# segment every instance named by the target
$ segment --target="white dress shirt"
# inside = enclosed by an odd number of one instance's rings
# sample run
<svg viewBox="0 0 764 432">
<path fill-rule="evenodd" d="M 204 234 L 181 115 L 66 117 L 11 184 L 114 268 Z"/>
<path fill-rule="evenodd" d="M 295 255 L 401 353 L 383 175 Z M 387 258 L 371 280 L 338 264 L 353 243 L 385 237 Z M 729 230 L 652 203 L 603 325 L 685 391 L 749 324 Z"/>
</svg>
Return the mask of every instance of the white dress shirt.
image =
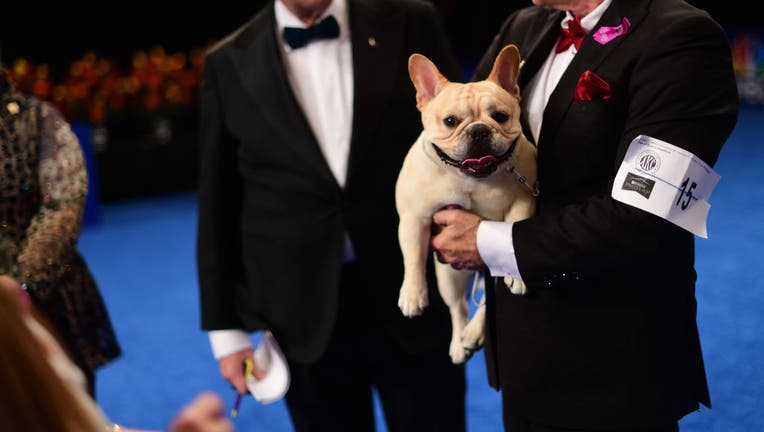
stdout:
<svg viewBox="0 0 764 432">
<path fill-rule="evenodd" d="M 283 50 L 286 74 L 296 97 L 330 168 L 340 186 L 344 186 L 346 176 L 352 129 L 353 77 L 351 43 L 347 13 L 346 0 L 333 0 L 318 22 L 325 16 L 332 15 L 336 18 L 340 29 L 340 36 L 335 39 L 314 40 L 304 47 L 293 50 L 281 39 L 281 31 L 285 26 L 304 28 L 308 26 L 289 11 L 280 0 L 275 3 L 275 11 L 278 35 Z"/>
<path fill-rule="evenodd" d="M 293 50 L 282 38 L 283 27 L 295 27 L 304 28 L 309 27 L 290 11 L 280 0 L 275 1 L 276 36 L 283 56 L 287 78 L 332 173 L 341 187 L 345 186 L 353 120 L 353 83 L 352 56 L 347 0 L 333 0 L 328 8 L 316 22 L 332 14 L 338 22 L 340 33 L 339 38 L 314 40 L 303 47 Z M 216 359 L 252 346 L 250 336 L 241 329 L 209 331 L 209 336 L 213 352 Z M 352 246 L 346 233 L 345 238 L 345 261 L 351 261 L 354 257 Z"/>
<path fill-rule="evenodd" d="M 544 111 L 550 96 L 564 72 L 577 53 L 576 47 L 572 43 L 568 50 L 556 54 L 554 46 L 544 63 L 536 74 L 527 85 L 527 97 L 523 106 L 534 141 L 538 143 Z M 496 277 L 507 276 L 522 279 L 518 267 L 512 235 L 513 222 L 482 221 L 478 227 L 477 238 L 478 250 L 491 275 Z M 582 28 L 589 34 L 613 0 L 605 0 L 598 7 L 581 19 Z M 560 24 L 563 29 L 567 28 L 568 21 L 572 20 L 573 16 L 570 12 L 566 12 L 566 16 Z"/>
</svg>

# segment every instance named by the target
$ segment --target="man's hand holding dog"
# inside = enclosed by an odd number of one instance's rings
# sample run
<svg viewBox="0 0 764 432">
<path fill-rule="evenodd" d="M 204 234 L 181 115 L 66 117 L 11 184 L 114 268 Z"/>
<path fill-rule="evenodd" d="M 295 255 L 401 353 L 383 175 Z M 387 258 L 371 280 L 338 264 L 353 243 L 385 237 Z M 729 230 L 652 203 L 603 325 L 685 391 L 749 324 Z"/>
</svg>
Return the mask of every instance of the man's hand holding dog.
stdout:
<svg viewBox="0 0 764 432">
<path fill-rule="evenodd" d="M 443 263 L 449 264 L 456 269 L 470 269 L 475 270 L 484 267 L 484 263 L 477 250 L 477 229 L 483 218 L 475 214 L 460 208 L 449 206 L 449 207 L 434 213 L 431 243 L 432 249 L 436 252 L 438 260 Z"/>
</svg>

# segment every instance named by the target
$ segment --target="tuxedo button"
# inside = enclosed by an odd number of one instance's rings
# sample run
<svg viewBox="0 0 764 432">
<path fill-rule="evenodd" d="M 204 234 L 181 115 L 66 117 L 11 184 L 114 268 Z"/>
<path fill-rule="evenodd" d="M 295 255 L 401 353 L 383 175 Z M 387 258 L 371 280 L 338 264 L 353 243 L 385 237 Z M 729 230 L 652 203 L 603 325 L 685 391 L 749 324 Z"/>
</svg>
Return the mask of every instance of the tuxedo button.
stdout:
<svg viewBox="0 0 764 432">
<path fill-rule="evenodd" d="M 546 285 L 546 286 L 550 287 L 554 285 L 560 279 L 559 275 L 553 273 L 548 275 L 544 276 L 544 281 Z"/>
</svg>

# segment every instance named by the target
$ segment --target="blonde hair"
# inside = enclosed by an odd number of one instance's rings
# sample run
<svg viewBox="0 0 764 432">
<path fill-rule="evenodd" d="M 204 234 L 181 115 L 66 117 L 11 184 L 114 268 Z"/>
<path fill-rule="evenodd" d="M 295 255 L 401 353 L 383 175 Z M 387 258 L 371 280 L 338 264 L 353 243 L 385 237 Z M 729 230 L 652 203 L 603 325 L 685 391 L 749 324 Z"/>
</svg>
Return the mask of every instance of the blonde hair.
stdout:
<svg viewBox="0 0 764 432">
<path fill-rule="evenodd" d="M 63 380 L 52 366 L 46 354 L 46 350 L 25 320 L 32 318 L 22 311 L 20 297 L 22 291 L 8 282 L 9 278 L 0 276 L 0 390 L 0 425 L 3 430 L 33 432 L 102 432 L 105 427 L 105 419 L 99 416 L 100 412 L 93 409 L 96 403 L 88 398 L 84 399 L 78 394 L 76 389 Z M 36 319 L 45 327 L 50 328 L 40 316 L 32 311 Z M 90 407 L 87 402 L 93 402 Z"/>
</svg>

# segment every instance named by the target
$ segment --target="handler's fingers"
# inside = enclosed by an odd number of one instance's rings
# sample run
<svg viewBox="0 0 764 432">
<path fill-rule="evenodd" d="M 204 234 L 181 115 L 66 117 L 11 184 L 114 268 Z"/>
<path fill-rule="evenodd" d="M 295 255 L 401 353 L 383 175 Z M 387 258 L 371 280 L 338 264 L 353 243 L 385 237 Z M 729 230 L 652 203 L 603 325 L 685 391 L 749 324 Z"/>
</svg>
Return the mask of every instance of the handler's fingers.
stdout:
<svg viewBox="0 0 764 432">
<path fill-rule="evenodd" d="M 455 219 L 458 214 L 465 211 L 461 206 L 455 205 L 448 205 L 439 210 L 433 214 L 433 222 L 438 225 L 445 226 L 450 225 Z"/>
<path fill-rule="evenodd" d="M 252 348 L 246 348 L 246 349 L 224 356 L 219 361 L 221 374 L 239 393 L 244 394 L 248 392 L 246 380 L 244 372 L 245 368 L 245 359 L 252 359 L 254 355 Z"/>
<path fill-rule="evenodd" d="M 447 226 L 452 222 L 453 218 L 453 212 L 456 210 L 440 210 L 433 214 L 432 220 L 435 225 L 442 226 Z"/>
<path fill-rule="evenodd" d="M 435 249 L 435 254 L 436 258 L 440 263 L 447 264 L 447 262 L 445 258 L 441 252 L 436 250 Z"/>
<path fill-rule="evenodd" d="M 437 224 L 433 222 L 430 228 L 431 230 L 430 235 L 431 233 L 431 237 L 433 237 L 439 234 L 442 230 L 442 226 Z"/>
</svg>

